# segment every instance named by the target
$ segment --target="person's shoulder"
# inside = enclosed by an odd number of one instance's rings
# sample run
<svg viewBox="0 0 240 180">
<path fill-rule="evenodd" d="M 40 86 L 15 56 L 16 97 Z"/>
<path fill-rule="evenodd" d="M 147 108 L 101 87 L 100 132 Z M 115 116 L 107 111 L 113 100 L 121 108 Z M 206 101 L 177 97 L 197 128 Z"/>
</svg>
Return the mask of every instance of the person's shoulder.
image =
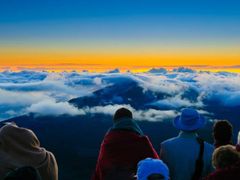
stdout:
<svg viewBox="0 0 240 180">
<path fill-rule="evenodd" d="M 147 142 L 147 143 L 151 142 L 150 138 L 146 135 L 141 135 L 137 134 L 137 139 L 139 139 L 141 141 Z"/>
<path fill-rule="evenodd" d="M 45 150 L 46 154 L 46 156 L 45 160 L 47 160 L 49 162 L 56 163 L 57 165 L 57 161 L 55 155 L 50 151 Z"/>
<path fill-rule="evenodd" d="M 208 158 L 210 163 L 211 161 L 212 155 L 214 151 L 214 146 L 213 145 L 208 143 L 209 142 L 204 141 L 204 152 L 205 150 L 204 155 L 205 153 L 207 160 Z"/>
<path fill-rule="evenodd" d="M 132 141 L 136 140 L 137 141 L 143 139 L 147 139 L 147 138 L 136 133 L 132 131 L 122 130 L 114 130 L 107 132 L 107 133 L 104 138 L 103 142 L 107 143 L 108 142 L 118 142 L 120 140 L 121 142 L 124 138 L 127 141 Z"/>
<path fill-rule="evenodd" d="M 221 180 L 226 178 L 226 174 L 227 175 L 230 173 L 232 173 L 227 170 L 229 169 L 218 169 L 216 170 L 207 176 L 207 178 L 203 180 L 213 180 L 217 179 Z"/>
<path fill-rule="evenodd" d="M 177 137 L 172 137 L 174 138 L 170 138 L 166 140 L 161 143 L 162 146 L 167 146 L 173 144 L 177 141 L 178 141 L 179 138 Z"/>
<path fill-rule="evenodd" d="M 214 146 L 211 144 L 205 141 L 204 143 L 205 147 L 211 151 L 214 151 Z"/>
</svg>

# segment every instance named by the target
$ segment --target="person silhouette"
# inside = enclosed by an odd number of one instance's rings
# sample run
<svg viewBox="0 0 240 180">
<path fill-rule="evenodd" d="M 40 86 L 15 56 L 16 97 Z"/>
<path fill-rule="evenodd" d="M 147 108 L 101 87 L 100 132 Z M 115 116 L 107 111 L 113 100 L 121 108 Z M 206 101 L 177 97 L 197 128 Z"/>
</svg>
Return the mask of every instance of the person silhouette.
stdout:
<svg viewBox="0 0 240 180">
<path fill-rule="evenodd" d="M 211 160 L 214 147 L 208 143 L 203 141 L 202 139 L 198 137 L 197 130 L 201 128 L 205 125 L 205 118 L 198 113 L 195 109 L 190 108 L 182 109 L 182 113 L 174 119 L 173 124 L 180 132 L 178 136 L 167 140 L 161 143 L 160 157 L 167 165 L 169 169 L 170 173 L 170 180 L 189 180 L 198 179 L 205 176 L 213 171 Z"/>
<path fill-rule="evenodd" d="M 16 168 L 20 168 L 26 166 L 31 166 L 37 169 L 42 179 L 53 180 L 58 180 L 58 166 L 54 155 L 50 152 L 41 147 L 40 148 L 40 143 L 37 137 L 34 132 L 30 130 L 25 128 L 19 127 L 15 124 L 10 123 L 0 128 L 0 179 L 6 175 L 9 172 L 16 169 Z"/>
<path fill-rule="evenodd" d="M 133 179 L 137 169 L 137 165 L 139 161 L 148 157 L 157 159 L 159 157 L 152 145 L 148 137 L 144 135 L 142 131 L 134 119 L 131 111 L 125 108 L 119 108 L 115 113 L 113 119 L 113 126 L 109 129 L 104 138 L 102 142 L 96 166 L 95 172 L 91 180 L 112 180 L 123 179 L 127 180 L 129 179 Z"/>
</svg>

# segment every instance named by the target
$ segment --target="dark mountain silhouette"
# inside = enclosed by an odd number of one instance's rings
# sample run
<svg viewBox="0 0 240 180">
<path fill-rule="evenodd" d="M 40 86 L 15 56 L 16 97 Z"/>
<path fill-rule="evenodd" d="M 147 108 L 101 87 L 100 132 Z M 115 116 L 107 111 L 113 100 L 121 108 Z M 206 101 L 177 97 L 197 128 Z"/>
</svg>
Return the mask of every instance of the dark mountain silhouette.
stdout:
<svg viewBox="0 0 240 180">
<path fill-rule="evenodd" d="M 133 108 L 138 109 L 147 109 L 146 104 L 166 97 L 170 95 L 163 93 L 158 93 L 148 90 L 146 90 L 142 87 L 135 81 L 131 79 L 124 79 L 123 81 L 117 82 L 113 85 L 108 86 L 102 89 L 96 91 L 90 96 L 86 96 L 73 99 L 69 101 L 72 105 L 73 104 L 79 108 L 85 107 L 86 106 L 90 107 L 97 106 L 102 106 L 112 104 L 110 105 L 119 104 L 128 104 L 132 106 Z"/>
</svg>

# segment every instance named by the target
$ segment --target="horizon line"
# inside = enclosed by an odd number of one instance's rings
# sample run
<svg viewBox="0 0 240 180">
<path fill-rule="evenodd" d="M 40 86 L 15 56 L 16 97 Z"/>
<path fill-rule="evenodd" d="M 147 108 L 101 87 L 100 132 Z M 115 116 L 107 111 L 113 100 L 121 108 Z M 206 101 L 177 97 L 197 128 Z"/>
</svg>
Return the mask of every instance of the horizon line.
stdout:
<svg viewBox="0 0 240 180">
<path fill-rule="evenodd" d="M 81 72 L 79 71 L 98 72 L 105 72 L 114 70 L 118 69 L 121 72 L 147 72 L 152 69 L 160 69 L 162 68 L 167 70 L 168 71 L 173 71 L 174 69 L 181 68 L 188 68 L 197 71 L 203 71 L 218 72 L 222 71 L 240 73 L 240 65 L 199 65 L 168 65 L 150 66 L 152 65 L 147 66 L 143 65 L 144 66 L 126 65 L 118 66 L 114 65 L 92 64 L 88 64 L 68 63 L 59 63 L 55 64 L 31 64 L 9 65 L 0 65 L 0 70 L 1 72 L 6 71 L 13 71 L 15 72 L 27 70 L 39 71 L 60 72 L 68 71 L 68 72 L 72 71 L 76 71 Z"/>
</svg>

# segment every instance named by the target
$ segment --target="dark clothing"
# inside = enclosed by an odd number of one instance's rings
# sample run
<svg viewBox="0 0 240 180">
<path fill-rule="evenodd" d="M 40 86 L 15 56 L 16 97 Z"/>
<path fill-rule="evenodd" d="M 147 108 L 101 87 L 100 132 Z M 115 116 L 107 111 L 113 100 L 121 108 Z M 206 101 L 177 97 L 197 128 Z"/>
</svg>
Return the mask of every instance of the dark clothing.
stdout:
<svg viewBox="0 0 240 180">
<path fill-rule="evenodd" d="M 215 149 L 222 146 L 229 145 L 233 145 L 232 141 L 223 142 L 219 142 L 217 140 L 214 144 Z"/>
<path fill-rule="evenodd" d="M 203 180 L 239 180 L 240 178 L 240 161 L 233 166 L 226 168 L 222 169 L 218 169 L 214 172 L 212 173 Z"/>
<path fill-rule="evenodd" d="M 125 176 L 123 179 L 129 180 L 136 172 L 138 162 L 148 157 L 155 158 L 159 158 L 150 141 L 147 136 L 140 135 L 134 131 L 113 128 L 106 134 L 102 143 L 98 159 L 94 176 L 93 175 L 92 180 L 97 180 L 118 179 L 119 175 Z"/>
<path fill-rule="evenodd" d="M 42 179 L 37 169 L 33 167 L 29 166 L 24 166 L 26 167 L 19 168 L 7 174 L 7 176 L 3 179 L 6 180 L 42 180 Z"/>
<path fill-rule="evenodd" d="M 240 152 L 240 144 L 237 144 L 236 147 L 237 151 Z"/>
</svg>

